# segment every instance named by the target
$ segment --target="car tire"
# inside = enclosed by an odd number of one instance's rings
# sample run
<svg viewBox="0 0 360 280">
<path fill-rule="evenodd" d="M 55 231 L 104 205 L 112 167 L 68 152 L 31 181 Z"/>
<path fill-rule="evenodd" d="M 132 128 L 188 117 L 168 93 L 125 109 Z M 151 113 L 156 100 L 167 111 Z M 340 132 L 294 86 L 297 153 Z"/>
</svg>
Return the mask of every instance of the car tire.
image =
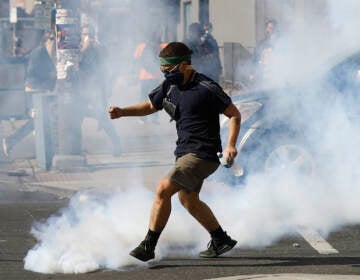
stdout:
<svg viewBox="0 0 360 280">
<path fill-rule="evenodd" d="M 259 137 L 262 141 L 253 146 L 251 150 L 248 149 L 246 153 L 249 160 L 248 163 L 244 163 L 244 169 L 247 175 L 258 173 L 263 173 L 267 175 L 282 174 L 291 172 L 308 177 L 314 176 L 316 169 L 316 163 L 312 150 L 306 145 L 303 137 L 293 137 L 289 138 L 288 135 L 273 135 L 266 137 Z"/>
</svg>

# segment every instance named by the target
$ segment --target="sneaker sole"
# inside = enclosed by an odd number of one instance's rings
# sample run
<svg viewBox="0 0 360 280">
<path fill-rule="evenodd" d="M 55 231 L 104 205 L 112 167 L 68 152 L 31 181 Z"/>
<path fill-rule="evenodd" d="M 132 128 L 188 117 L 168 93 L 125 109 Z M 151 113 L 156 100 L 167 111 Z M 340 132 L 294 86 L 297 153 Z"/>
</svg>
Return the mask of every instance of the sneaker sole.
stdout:
<svg viewBox="0 0 360 280">
<path fill-rule="evenodd" d="M 149 256 L 139 255 L 135 254 L 137 253 L 132 252 L 128 253 L 135 258 L 141 261 L 145 262 L 155 258 L 155 255 L 154 254 Z"/>
<path fill-rule="evenodd" d="M 215 258 L 219 255 L 215 254 L 211 255 L 201 254 L 200 252 L 199 257 L 204 258 Z"/>
<path fill-rule="evenodd" d="M 211 255 L 201 254 L 200 252 L 199 256 L 203 258 L 215 258 L 231 250 L 237 243 L 237 241 L 233 240 L 234 241 L 230 243 L 232 244 L 226 244 L 222 247 L 218 251 Z"/>
<path fill-rule="evenodd" d="M 218 254 L 216 255 L 221 255 L 231 250 L 237 243 L 237 241 L 233 240 L 232 240 L 231 244 L 226 244 L 216 252 Z"/>
</svg>

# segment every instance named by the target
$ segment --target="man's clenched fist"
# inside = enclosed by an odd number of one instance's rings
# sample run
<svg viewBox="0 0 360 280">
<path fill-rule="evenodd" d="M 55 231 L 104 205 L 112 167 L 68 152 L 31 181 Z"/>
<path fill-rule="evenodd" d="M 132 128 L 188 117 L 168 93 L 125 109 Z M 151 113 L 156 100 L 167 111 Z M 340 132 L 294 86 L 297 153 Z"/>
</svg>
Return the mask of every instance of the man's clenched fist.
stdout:
<svg viewBox="0 0 360 280">
<path fill-rule="evenodd" d="M 112 107 L 112 105 L 109 109 L 109 112 L 108 110 L 110 118 L 113 119 L 120 118 L 121 116 L 121 108 L 117 107 Z"/>
</svg>

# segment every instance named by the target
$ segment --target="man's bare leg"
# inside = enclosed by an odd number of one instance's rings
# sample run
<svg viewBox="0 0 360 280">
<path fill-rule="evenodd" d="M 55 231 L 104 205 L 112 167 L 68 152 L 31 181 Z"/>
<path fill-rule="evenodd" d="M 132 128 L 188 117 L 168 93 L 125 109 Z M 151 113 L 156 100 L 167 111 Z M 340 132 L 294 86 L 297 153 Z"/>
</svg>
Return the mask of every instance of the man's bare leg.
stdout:
<svg viewBox="0 0 360 280">
<path fill-rule="evenodd" d="M 180 190 L 178 194 L 180 202 L 197 221 L 209 232 L 211 232 L 215 230 L 219 227 L 219 223 L 216 218 L 209 206 L 205 203 L 199 199 L 199 193 L 195 192 L 187 192 L 184 190 Z"/>
<path fill-rule="evenodd" d="M 162 178 L 159 183 L 156 190 L 156 193 L 151 211 L 149 227 L 149 230 L 144 240 L 140 244 L 140 245 L 130 252 L 130 255 L 138 259 L 143 261 L 147 261 L 155 257 L 154 251 L 159 237 L 163 229 L 166 225 L 170 215 L 171 211 L 171 197 L 182 188 L 170 182 L 167 178 Z"/>
<path fill-rule="evenodd" d="M 149 229 L 155 232 L 161 232 L 166 225 L 170 215 L 171 211 L 171 197 L 182 188 L 174 184 L 167 178 L 162 178 L 157 187 L 156 193 L 152 207 L 151 211 Z"/>
<path fill-rule="evenodd" d="M 211 210 L 204 202 L 199 199 L 199 194 L 196 192 L 186 192 L 185 190 L 181 190 L 178 195 L 181 203 L 196 220 L 210 233 L 212 239 L 209 245 L 207 250 L 200 252 L 200 257 L 213 258 L 226 252 L 232 249 L 236 245 L 237 241 L 230 238 L 223 230 L 219 224 L 215 216 Z"/>
</svg>

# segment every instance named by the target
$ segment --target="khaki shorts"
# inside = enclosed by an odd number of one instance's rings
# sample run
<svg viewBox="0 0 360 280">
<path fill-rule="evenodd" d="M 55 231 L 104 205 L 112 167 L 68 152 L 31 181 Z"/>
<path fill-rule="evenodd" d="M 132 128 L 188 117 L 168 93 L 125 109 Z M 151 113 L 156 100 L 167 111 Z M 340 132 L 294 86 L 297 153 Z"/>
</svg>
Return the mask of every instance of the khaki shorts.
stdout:
<svg viewBox="0 0 360 280">
<path fill-rule="evenodd" d="M 177 159 L 175 165 L 166 176 L 170 181 L 182 187 L 189 192 L 200 192 L 204 179 L 210 175 L 215 172 L 219 165 L 219 163 L 214 161 L 207 160 L 198 158 L 195 154 L 189 153 Z"/>
</svg>

